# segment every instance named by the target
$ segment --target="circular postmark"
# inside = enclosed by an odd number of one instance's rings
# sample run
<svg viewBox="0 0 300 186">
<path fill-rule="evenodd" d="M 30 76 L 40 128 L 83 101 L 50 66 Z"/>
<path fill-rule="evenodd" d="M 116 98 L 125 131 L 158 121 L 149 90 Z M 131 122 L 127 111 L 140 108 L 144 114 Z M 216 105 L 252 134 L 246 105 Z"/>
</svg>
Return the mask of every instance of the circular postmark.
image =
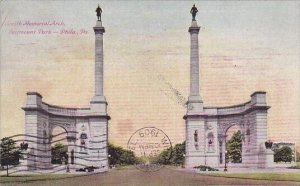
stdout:
<svg viewBox="0 0 300 186">
<path fill-rule="evenodd" d="M 146 171 L 155 171 L 159 170 L 162 166 L 164 162 L 163 161 L 169 160 L 171 157 L 172 149 L 172 145 L 170 140 L 168 136 L 162 130 L 155 127 L 144 127 L 134 132 L 128 141 L 127 148 L 135 153 L 136 156 L 140 159 L 139 163 L 135 164 L 135 167 L 141 170 Z"/>
</svg>

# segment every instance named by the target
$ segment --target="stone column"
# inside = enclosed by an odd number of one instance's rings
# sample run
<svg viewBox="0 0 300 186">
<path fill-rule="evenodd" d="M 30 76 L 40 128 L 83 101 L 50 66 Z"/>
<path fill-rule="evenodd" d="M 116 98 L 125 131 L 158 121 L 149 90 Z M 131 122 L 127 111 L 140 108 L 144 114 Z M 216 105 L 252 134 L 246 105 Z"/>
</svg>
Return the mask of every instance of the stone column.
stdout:
<svg viewBox="0 0 300 186">
<path fill-rule="evenodd" d="M 188 100 L 188 107 L 189 105 L 188 113 L 195 114 L 196 114 L 203 111 L 203 102 L 199 92 L 200 92 L 200 81 L 199 77 L 200 73 L 199 68 L 199 53 L 198 36 L 200 29 L 201 28 L 197 25 L 197 21 L 192 21 L 191 25 L 188 30 L 190 34 L 191 39 L 190 58 L 190 94 Z"/>
<path fill-rule="evenodd" d="M 108 104 L 104 95 L 103 86 L 104 79 L 103 68 L 104 63 L 103 56 L 103 34 L 105 31 L 101 21 L 97 21 L 95 27 L 93 28 L 95 33 L 95 95 L 91 101 L 91 109 L 89 115 L 88 121 L 89 129 L 89 136 L 92 143 L 88 143 L 86 147 L 92 147 L 85 156 L 86 159 L 93 160 L 91 161 L 79 160 L 88 165 L 92 165 L 99 168 L 94 171 L 100 172 L 108 170 L 107 149 L 107 141 L 102 138 L 107 138 L 108 132 L 108 121 L 110 118 L 107 113 L 107 106 Z M 103 152 L 101 151 L 103 148 Z"/>
<path fill-rule="evenodd" d="M 103 34 L 105 31 L 101 21 L 97 21 L 95 27 L 93 27 L 95 34 L 95 94 L 91 101 L 91 110 L 95 113 L 103 115 L 107 115 L 107 104 L 103 89 L 104 75 L 103 64 L 104 66 L 103 57 Z"/>
<path fill-rule="evenodd" d="M 197 25 L 197 21 L 192 21 L 191 25 L 189 28 L 189 32 L 191 36 L 191 40 L 190 63 L 190 95 L 188 99 L 187 106 L 187 112 L 184 118 L 186 121 L 186 147 L 185 167 L 190 168 L 200 165 L 204 165 L 206 163 L 205 144 L 205 119 L 202 114 L 203 114 L 203 104 L 202 100 L 200 96 L 199 85 L 200 84 L 199 77 L 199 55 L 198 38 L 198 34 L 201 28 Z M 198 134 L 198 138 L 197 147 L 196 149 L 194 135 L 196 131 Z"/>
<path fill-rule="evenodd" d="M 198 26 L 196 21 L 192 21 L 192 25 L 189 27 L 189 31 L 191 36 L 191 40 L 190 57 L 190 95 L 193 96 L 199 96 L 199 52 L 198 39 L 198 35 L 200 28 Z"/>
<path fill-rule="evenodd" d="M 95 95 L 92 101 L 105 101 L 104 95 L 103 92 L 103 78 L 104 74 L 103 69 L 103 34 L 105 31 L 104 26 L 103 28 L 102 23 L 101 21 L 97 21 L 95 27 L 93 27 L 95 34 Z"/>
</svg>

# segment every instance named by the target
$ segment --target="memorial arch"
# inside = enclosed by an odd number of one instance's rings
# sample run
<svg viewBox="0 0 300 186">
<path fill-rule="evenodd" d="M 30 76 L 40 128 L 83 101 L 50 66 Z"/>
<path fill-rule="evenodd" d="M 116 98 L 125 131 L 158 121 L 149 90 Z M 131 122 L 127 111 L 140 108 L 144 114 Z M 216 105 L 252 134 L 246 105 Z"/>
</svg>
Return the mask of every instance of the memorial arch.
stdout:
<svg viewBox="0 0 300 186">
<path fill-rule="evenodd" d="M 90 106 L 85 108 L 71 108 L 52 105 L 44 102 L 42 95 L 37 92 L 27 92 L 27 99 L 25 107 L 21 108 L 25 111 L 25 140 L 28 144 L 27 158 L 22 161 L 22 167 L 28 170 L 49 170 L 53 169 L 51 162 L 51 145 L 54 141 L 52 139 L 53 135 L 52 134 L 54 127 L 59 126 L 65 130 L 68 147 L 68 159 L 69 165 L 71 170 L 94 166 L 96 171 L 106 171 L 108 168 L 107 142 L 108 138 L 108 121 L 110 117 L 107 113 L 107 102 L 103 92 L 103 83 L 104 79 L 103 68 L 103 34 L 105 30 L 102 24 L 101 20 L 97 20 L 95 27 L 93 27 L 95 34 L 95 89 L 94 96 L 90 102 Z"/>
<path fill-rule="evenodd" d="M 242 165 L 245 167 L 260 167 L 264 168 L 273 166 L 273 152 L 264 145 L 267 140 L 267 112 L 270 107 L 266 104 L 266 92 L 262 91 L 257 91 L 252 94 L 250 101 L 237 105 L 225 107 L 206 107 L 203 105 L 203 101 L 200 95 L 199 62 L 199 55 L 198 36 L 200 29 L 195 18 L 197 11 L 194 11 L 198 8 L 193 7 L 190 13 L 194 12 L 193 19 L 188 31 L 189 31 L 191 39 L 190 58 L 190 94 L 187 103 L 187 111 L 184 117 L 186 125 L 186 145 L 185 166 L 190 168 L 201 165 L 206 165 L 216 167 L 220 167 L 224 166 L 225 158 L 226 134 L 227 131 L 231 126 L 236 125 L 240 127 L 242 139 Z"/>
</svg>

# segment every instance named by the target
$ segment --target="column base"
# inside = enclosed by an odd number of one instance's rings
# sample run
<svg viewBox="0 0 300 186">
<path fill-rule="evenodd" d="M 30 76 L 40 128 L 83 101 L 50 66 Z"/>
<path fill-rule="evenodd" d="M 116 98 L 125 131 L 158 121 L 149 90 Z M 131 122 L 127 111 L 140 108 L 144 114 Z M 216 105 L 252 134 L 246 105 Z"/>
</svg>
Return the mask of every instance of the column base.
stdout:
<svg viewBox="0 0 300 186">
<path fill-rule="evenodd" d="M 105 96 L 101 95 L 97 95 L 93 97 L 90 103 L 106 103 L 107 105 L 107 102 Z"/>
<path fill-rule="evenodd" d="M 192 115 L 199 114 L 203 113 L 203 102 L 200 96 L 199 95 L 197 96 L 189 96 L 187 103 L 187 115 Z"/>
<path fill-rule="evenodd" d="M 91 107 L 91 111 L 95 114 L 103 115 L 107 115 L 107 106 L 108 104 L 106 100 L 105 96 L 94 96 L 91 101 L 90 103 Z"/>
</svg>

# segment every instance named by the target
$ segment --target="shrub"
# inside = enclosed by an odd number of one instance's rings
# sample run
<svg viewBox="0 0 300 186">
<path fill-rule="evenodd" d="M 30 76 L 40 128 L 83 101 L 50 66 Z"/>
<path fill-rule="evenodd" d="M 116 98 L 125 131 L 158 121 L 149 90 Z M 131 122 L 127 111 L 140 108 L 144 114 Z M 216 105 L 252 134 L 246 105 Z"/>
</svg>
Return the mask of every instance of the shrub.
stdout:
<svg viewBox="0 0 300 186">
<path fill-rule="evenodd" d="M 291 162 L 292 160 L 292 156 L 293 152 L 291 148 L 287 146 L 285 146 L 279 149 L 275 149 L 274 152 L 274 161 L 277 162 Z"/>
<path fill-rule="evenodd" d="M 209 166 L 202 165 L 193 167 L 195 169 L 200 169 L 200 171 L 218 171 L 220 170 L 211 167 Z"/>
</svg>

